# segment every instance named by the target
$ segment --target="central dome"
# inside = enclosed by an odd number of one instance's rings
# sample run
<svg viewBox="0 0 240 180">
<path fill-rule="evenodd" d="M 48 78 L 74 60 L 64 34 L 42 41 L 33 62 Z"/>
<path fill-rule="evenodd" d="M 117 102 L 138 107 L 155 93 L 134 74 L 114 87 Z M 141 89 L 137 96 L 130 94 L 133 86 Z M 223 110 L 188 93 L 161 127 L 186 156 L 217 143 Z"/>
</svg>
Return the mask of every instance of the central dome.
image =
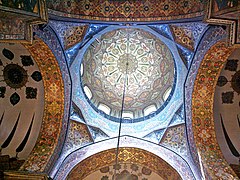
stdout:
<svg viewBox="0 0 240 180">
<path fill-rule="evenodd" d="M 121 117 L 122 99 L 123 99 L 124 85 L 125 83 L 125 94 L 123 110 L 123 118 L 128 119 L 134 119 L 141 118 L 150 114 L 159 112 L 162 106 L 166 103 L 173 88 L 174 80 L 174 62 L 173 57 L 168 47 L 158 38 L 154 35 L 141 29 L 126 28 L 122 28 L 105 33 L 94 41 L 85 52 L 81 66 L 82 82 L 83 89 L 92 106 L 97 110 L 101 110 L 108 115 L 117 118 Z"/>
</svg>

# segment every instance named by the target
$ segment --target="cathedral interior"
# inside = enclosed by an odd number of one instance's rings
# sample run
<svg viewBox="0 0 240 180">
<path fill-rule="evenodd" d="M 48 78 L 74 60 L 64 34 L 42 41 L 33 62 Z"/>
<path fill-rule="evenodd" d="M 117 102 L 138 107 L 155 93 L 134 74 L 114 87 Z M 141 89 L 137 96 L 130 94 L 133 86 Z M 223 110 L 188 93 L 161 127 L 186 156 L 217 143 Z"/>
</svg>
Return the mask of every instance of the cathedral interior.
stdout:
<svg viewBox="0 0 240 180">
<path fill-rule="evenodd" d="M 0 0 L 0 179 L 6 179 L 107 180 L 185 180 L 240 179 L 240 0 L 77 0 Z"/>
</svg>

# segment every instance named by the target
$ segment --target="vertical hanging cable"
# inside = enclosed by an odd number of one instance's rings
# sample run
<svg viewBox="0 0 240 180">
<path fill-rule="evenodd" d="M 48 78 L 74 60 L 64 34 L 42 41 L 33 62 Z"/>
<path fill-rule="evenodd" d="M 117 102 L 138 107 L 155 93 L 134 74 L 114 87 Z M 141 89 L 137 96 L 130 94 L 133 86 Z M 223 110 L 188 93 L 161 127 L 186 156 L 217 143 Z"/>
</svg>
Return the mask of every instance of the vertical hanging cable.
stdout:
<svg viewBox="0 0 240 180">
<path fill-rule="evenodd" d="M 122 100 L 120 115 L 120 118 L 119 129 L 117 143 L 116 153 L 115 164 L 114 175 L 114 179 L 116 180 L 116 169 L 118 168 L 116 168 L 118 164 L 118 158 L 119 150 L 120 138 L 121 132 L 121 128 L 123 117 L 124 104 L 126 91 L 126 85 L 128 70 L 129 60 L 128 56 L 129 56 L 127 52 L 126 67 L 126 73 L 124 79 Z M 128 39 L 129 41 L 129 36 Z M 127 49 L 128 51 L 128 48 Z"/>
</svg>

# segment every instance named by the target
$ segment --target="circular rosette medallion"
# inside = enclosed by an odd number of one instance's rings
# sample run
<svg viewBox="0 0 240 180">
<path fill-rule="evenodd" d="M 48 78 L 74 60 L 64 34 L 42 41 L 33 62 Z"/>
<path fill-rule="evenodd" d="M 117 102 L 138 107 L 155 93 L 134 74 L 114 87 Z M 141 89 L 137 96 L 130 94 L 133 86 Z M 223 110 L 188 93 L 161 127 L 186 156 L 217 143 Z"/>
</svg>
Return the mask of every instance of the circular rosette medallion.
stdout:
<svg viewBox="0 0 240 180">
<path fill-rule="evenodd" d="M 22 67 L 16 64 L 9 64 L 5 66 L 3 72 L 3 76 L 5 81 L 8 86 L 15 89 L 23 87 L 27 83 L 28 79 L 27 71 Z"/>
<path fill-rule="evenodd" d="M 92 105 L 109 115 L 117 118 L 121 117 L 121 111 L 124 93 L 123 114 L 124 118 L 137 119 L 158 111 L 167 100 L 173 88 L 174 80 L 174 59 L 168 47 L 158 38 L 152 34 L 141 29 L 123 28 L 125 29 L 119 29 L 106 33 L 94 41 L 85 52 L 82 63 L 82 84 L 84 91 Z"/>
</svg>

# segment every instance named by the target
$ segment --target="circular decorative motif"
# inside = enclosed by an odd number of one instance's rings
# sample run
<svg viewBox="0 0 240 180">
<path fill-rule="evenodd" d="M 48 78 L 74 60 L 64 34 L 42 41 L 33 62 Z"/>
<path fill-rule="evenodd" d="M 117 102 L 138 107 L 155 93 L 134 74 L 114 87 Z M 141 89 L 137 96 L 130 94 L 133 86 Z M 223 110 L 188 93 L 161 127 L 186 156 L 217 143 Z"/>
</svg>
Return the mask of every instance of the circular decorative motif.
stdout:
<svg viewBox="0 0 240 180">
<path fill-rule="evenodd" d="M 130 74 L 134 73 L 137 69 L 138 67 L 138 63 L 136 57 L 131 54 L 124 54 L 120 56 L 117 62 L 117 67 L 119 71 L 123 74 Z"/>
<path fill-rule="evenodd" d="M 109 108 L 109 115 L 118 118 L 121 116 L 121 111 L 124 87 L 124 83 L 125 85 L 124 112 L 130 113 L 133 119 L 140 118 L 148 115 L 143 111 L 149 107 L 154 107 L 155 111 L 159 109 L 167 100 L 171 91 L 173 90 L 174 78 L 174 62 L 173 57 L 169 49 L 162 41 L 152 34 L 141 29 L 126 28 L 122 28 L 107 33 L 96 39 L 86 51 L 83 58 L 83 68 L 82 83 L 83 87 L 87 86 L 91 93 L 90 102 L 97 108 L 99 104 L 103 104 Z"/>
<path fill-rule="evenodd" d="M 28 76 L 26 70 L 20 66 L 16 64 L 9 64 L 4 67 L 3 72 L 4 79 L 7 85 L 10 87 L 15 89 L 23 87 L 27 83 L 28 79 Z"/>
<path fill-rule="evenodd" d="M 237 71 L 233 76 L 232 78 L 231 85 L 234 91 L 238 93 L 239 95 L 240 93 L 240 71 Z"/>
</svg>

